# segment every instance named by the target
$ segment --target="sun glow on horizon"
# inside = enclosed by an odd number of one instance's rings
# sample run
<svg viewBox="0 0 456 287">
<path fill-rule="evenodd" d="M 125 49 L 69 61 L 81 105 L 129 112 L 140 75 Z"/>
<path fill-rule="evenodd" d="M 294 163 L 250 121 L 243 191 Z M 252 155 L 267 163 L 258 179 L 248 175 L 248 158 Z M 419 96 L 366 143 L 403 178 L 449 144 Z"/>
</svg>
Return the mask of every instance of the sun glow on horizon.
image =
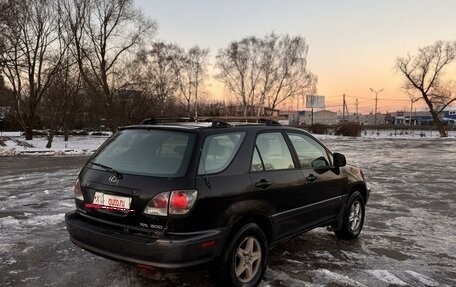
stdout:
<svg viewBox="0 0 456 287">
<path fill-rule="evenodd" d="M 370 91 L 384 89 L 378 96 L 378 113 L 395 112 L 399 110 L 411 110 L 411 100 L 402 88 L 404 81 L 401 75 L 395 71 L 395 58 L 415 54 L 420 47 L 431 45 L 438 40 L 456 40 L 456 1 L 442 0 L 437 3 L 430 0 L 376 1 L 301 1 L 297 0 L 283 1 L 261 0 L 243 1 L 239 0 L 225 1 L 177 1 L 135 0 L 144 13 L 159 23 L 158 39 L 177 43 L 185 47 L 196 45 L 210 49 L 210 60 L 211 66 L 206 89 L 208 101 L 236 101 L 214 77 L 216 71 L 213 65 L 219 49 L 226 47 L 231 42 L 250 36 L 262 37 L 273 31 L 279 34 L 302 35 L 309 46 L 307 59 L 309 69 L 319 77 L 317 94 L 325 96 L 327 109 L 334 111 L 342 110 L 342 95 L 346 93 L 346 100 L 350 113 L 356 112 L 355 102 L 358 98 L 358 111 L 363 114 L 375 111 L 375 94 Z M 456 62 L 446 71 L 446 78 L 456 81 Z M 413 109 L 426 110 L 425 102 L 420 101 L 413 104 Z M 296 101 L 288 101 L 280 107 L 296 109 Z M 299 109 L 305 109 L 305 104 L 300 98 Z M 428 15 L 438 15 L 438 21 L 432 20 Z"/>
</svg>

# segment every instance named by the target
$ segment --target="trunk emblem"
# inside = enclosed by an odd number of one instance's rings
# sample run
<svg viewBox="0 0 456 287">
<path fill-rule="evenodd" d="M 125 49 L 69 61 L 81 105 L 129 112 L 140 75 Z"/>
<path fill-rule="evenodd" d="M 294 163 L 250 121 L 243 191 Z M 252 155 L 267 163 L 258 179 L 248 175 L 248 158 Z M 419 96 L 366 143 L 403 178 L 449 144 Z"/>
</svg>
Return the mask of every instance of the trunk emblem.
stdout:
<svg viewBox="0 0 456 287">
<path fill-rule="evenodd" d="M 118 182 L 118 178 L 114 175 L 110 177 L 109 180 L 110 182 L 117 183 Z"/>
</svg>

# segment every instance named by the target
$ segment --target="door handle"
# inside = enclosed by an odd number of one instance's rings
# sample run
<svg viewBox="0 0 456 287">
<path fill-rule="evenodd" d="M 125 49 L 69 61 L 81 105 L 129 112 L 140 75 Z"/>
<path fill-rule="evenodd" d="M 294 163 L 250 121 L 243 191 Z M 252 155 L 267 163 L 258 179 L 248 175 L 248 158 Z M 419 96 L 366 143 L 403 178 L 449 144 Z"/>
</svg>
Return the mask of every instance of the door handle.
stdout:
<svg viewBox="0 0 456 287">
<path fill-rule="evenodd" d="M 309 183 L 312 183 L 316 181 L 317 179 L 317 177 L 312 174 L 306 177 L 306 181 Z"/>
<path fill-rule="evenodd" d="M 255 183 L 255 187 L 265 189 L 270 186 L 272 185 L 272 183 L 264 179 L 260 180 L 260 181 Z"/>
</svg>

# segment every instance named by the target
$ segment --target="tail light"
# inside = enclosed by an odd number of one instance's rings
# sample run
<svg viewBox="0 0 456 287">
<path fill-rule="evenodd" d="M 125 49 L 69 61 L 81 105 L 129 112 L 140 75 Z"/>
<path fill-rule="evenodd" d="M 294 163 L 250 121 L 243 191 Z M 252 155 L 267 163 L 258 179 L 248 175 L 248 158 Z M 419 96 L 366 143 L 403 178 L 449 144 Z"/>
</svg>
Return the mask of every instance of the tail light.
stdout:
<svg viewBox="0 0 456 287">
<path fill-rule="evenodd" d="M 74 187 L 74 194 L 75 198 L 82 201 L 84 200 L 82 192 L 80 183 L 79 179 L 77 179 Z"/>
<path fill-rule="evenodd" d="M 185 214 L 189 212 L 193 206 L 196 200 L 197 196 L 197 191 L 195 190 L 181 190 L 177 191 L 173 191 L 171 192 L 169 208 L 169 214 L 178 215 L 180 215 Z"/>
<path fill-rule="evenodd" d="M 150 200 L 148 204 L 144 210 L 144 213 L 150 215 L 167 216 L 168 203 L 169 199 L 169 192 L 165 192 L 158 194 L 153 198 Z"/>
<path fill-rule="evenodd" d="M 192 208 L 197 198 L 197 190 L 176 190 L 178 191 L 164 192 L 158 194 L 150 200 L 148 204 L 144 210 L 144 214 L 153 215 L 163 216 L 172 215 L 182 215 L 188 213 Z"/>
</svg>

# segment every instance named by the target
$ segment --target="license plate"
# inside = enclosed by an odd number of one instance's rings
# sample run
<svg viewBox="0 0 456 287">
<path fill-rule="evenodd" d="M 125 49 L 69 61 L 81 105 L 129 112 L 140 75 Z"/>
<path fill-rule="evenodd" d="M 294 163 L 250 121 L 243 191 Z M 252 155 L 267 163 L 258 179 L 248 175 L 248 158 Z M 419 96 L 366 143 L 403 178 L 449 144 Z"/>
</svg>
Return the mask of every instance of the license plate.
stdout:
<svg viewBox="0 0 456 287">
<path fill-rule="evenodd" d="M 129 209 L 130 207 L 131 202 L 131 198 L 127 197 L 116 196 L 100 192 L 96 192 L 94 197 L 93 204 L 103 205 L 106 206 L 125 209 Z"/>
</svg>

